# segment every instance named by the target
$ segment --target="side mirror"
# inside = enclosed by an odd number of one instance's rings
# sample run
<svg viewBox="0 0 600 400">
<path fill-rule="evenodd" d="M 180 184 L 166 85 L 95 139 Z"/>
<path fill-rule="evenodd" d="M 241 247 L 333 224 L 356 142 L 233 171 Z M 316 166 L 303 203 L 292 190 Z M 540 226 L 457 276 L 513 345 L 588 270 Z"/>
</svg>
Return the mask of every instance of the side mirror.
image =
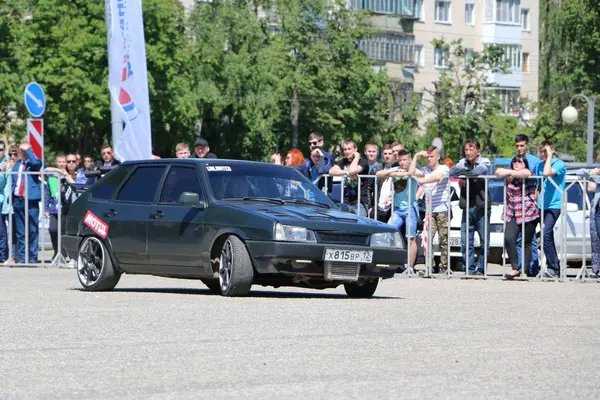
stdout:
<svg viewBox="0 0 600 400">
<path fill-rule="evenodd" d="M 184 205 L 197 208 L 202 208 L 202 205 L 200 201 L 199 195 L 198 193 L 190 192 L 182 192 L 179 198 L 179 202 L 183 204 Z"/>
<path fill-rule="evenodd" d="M 338 206 L 341 211 L 347 212 L 351 212 L 351 210 L 348 204 L 344 203 L 340 203 Z"/>
</svg>

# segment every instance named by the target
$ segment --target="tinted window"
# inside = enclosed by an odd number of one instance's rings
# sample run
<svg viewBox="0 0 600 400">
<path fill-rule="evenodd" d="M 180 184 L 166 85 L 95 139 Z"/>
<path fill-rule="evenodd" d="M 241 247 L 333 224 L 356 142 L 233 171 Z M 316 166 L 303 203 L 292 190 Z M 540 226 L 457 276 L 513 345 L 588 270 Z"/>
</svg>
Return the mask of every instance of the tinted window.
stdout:
<svg viewBox="0 0 600 400">
<path fill-rule="evenodd" d="M 160 203 L 179 203 L 179 197 L 184 192 L 191 192 L 199 194 L 202 198 L 202 191 L 198 180 L 196 168 L 180 167 L 172 167 L 168 173 L 163 187 L 160 199 Z"/>
<path fill-rule="evenodd" d="M 247 197 L 261 197 L 276 198 L 284 200 L 308 200 L 322 202 L 333 205 L 327 197 L 313 184 L 302 176 L 296 169 L 267 164 L 260 164 L 233 164 L 229 166 L 206 166 L 212 191 L 217 199 L 233 199 Z"/>
<path fill-rule="evenodd" d="M 163 167 L 142 167 L 135 170 L 123 187 L 118 195 L 117 200 L 122 201 L 148 203 L 152 203 L 165 168 Z"/>
<path fill-rule="evenodd" d="M 579 210 L 583 210 L 584 204 L 584 199 L 581 185 L 578 183 L 574 183 L 567 191 L 567 202 L 577 204 Z M 571 184 L 567 181 L 567 185 Z"/>
<path fill-rule="evenodd" d="M 119 166 L 107 173 L 97 184 L 92 191 L 92 198 L 97 199 L 102 199 L 106 200 L 110 199 L 118 187 L 123 181 L 127 176 L 131 170 L 133 166 L 131 164 L 126 166 Z"/>
</svg>

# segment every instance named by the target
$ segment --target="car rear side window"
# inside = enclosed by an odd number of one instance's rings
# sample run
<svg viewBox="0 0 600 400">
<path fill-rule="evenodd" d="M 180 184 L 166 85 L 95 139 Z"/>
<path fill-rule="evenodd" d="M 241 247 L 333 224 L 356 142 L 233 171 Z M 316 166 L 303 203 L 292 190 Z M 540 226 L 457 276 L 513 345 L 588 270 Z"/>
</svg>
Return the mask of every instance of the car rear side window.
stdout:
<svg viewBox="0 0 600 400">
<path fill-rule="evenodd" d="M 91 193 L 92 198 L 95 199 L 106 200 L 110 199 L 119 186 L 127 176 L 133 167 L 132 165 L 127 165 L 125 166 L 119 166 L 115 168 L 104 176 L 102 180 L 94 187 Z"/>
<path fill-rule="evenodd" d="M 198 178 L 196 169 L 188 167 L 172 167 L 168 172 L 161 194 L 160 203 L 165 203 L 178 204 L 180 195 L 184 192 L 188 192 L 197 193 L 202 199 L 203 195 L 202 190 Z"/>
<path fill-rule="evenodd" d="M 126 182 L 117 197 L 118 201 L 145 203 L 151 203 L 154 201 L 155 195 L 165 169 L 165 167 L 140 167 L 135 170 L 131 176 Z"/>
</svg>

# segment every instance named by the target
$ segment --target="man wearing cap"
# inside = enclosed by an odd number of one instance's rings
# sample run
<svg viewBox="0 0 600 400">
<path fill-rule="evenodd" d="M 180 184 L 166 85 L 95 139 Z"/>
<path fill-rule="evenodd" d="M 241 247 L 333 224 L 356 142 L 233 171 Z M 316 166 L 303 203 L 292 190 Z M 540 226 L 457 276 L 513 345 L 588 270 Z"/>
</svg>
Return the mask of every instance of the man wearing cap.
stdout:
<svg viewBox="0 0 600 400">
<path fill-rule="evenodd" d="M 215 154 L 210 152 L 210 148 L 208 143 L 205 139 L 200 137 L 196 140 L 194 149 L 195 153 L 194 157 L 197 158 L 218 158 Z"/>
</svg>

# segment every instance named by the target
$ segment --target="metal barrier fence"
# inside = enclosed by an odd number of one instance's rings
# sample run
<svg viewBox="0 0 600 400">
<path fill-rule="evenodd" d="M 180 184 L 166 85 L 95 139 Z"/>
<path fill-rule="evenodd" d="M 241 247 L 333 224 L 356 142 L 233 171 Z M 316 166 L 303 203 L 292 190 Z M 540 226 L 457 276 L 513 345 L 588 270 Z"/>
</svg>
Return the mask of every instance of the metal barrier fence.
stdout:
<svg viewBox="0 0 600 400">
<path fill-rule="evenodd" d="M 6 195 L 4 201 L 0 207 L 7 210 L 0 223 L 5 223 L 7 242 L 7 259 L 4 263 L 5 266 L 18 267 L 65 267 L 69 265 L 62 252 L 62 238 L 63 208 L 61 192 L 64 177 L 58 174 L 39 171 L 5 171 L 0 174 L 6 175 L 6 186 L 1 188 Z M 46 212 L 51 211 L 46 208 L 47 196 L 51 194 L 48 181 L 50 177 L 58 178 L 58 192 L 56 198 L 57 238 L 56 251 L 55 257 L 48 257 L 48 251 L 45 230 L 50 228 L 50 223 L 46 223 Z M 33 205 L 30 200 L 29 175 L 39 176 L 40 194 L 40 200 L 34 199 L 33 203 L 38 202 L 38 215 L 30 215 L 30 210 Z M 25 180 L 23 187 L 23 196 L 17 196 L 15 192 L 20 176 Z M 31 238 L 32 230 L 30 226 L 30 218 L 35 218 L 37 225 L 37 235 Z M 16 218 L 22 219 L 22 229 L 17 229 Z M 38 249 L 37 254 L 30 254 L 31 246 Z M 24 250 L 23 259 L 19 258 L 18 250 Z M 19 207 L 15 207 L 15 202 L 18 202 Z M 48 221 L 52 217 L 48 216 Z"/>
<path fill-rule="evenodd" d="M 446 206 L 448 230 L 447 241 L 448 245 L 447 270 L 442 273 L 434 273 L 433 263 L 435 257 L 431 232 L 432 224 L 428 224 L 424 254 L 425 268 L 422 272 L 424 277 L 436 276 L 470 278 L 497 278 L 503 275 L 488 275 L 488 255 L 491 245 L 497 244 L 498 235 L 494 235 L 494 241 L 490 237 L 490 225 L 499 225 L 490 223 L 491 214 L 497 217 L 499 205 L 505 211 L 507 197 L 505 179 L 490 175 L 482 176 L 457 176 L 446 179 L 447 201 Z M 556 224 L 558 228 L 553 229 L 554 243 L 557 250 L 560 269 L 557 276 L 552 276 L 548 270 L 546 252 L 544 248 L 544 222 L 548 210 L 539 207 L 540 216 L 536 226 L 534 240 L 539 240 L 538 253 L 539 272 L 532 276 L 527 276 L 526 272 L 530 266 L 525 264 L 525 224 L 521 223 L 520 268 L 518 279 L 554 280 L 558 281 L 573 280 L 587 281 L 592 279 L 589 274 L 587 262 L 591 257 L 591 238 L 588 232 L 590 214 L 591 200 L 587 194 L 588 178 L 566 174 L 565 179 L 565 187 L 561 188 L 552 179 L 541 176 L 532 176 L 526 179 L 537 179 L 540 188 L 539 197 L 534 199 L 536 204 L 545 204 L 544 182 L 548 181 L 560 195 L 560 216 Z M 460 196 L 459 190 L 465 190 L 465 209 L 470 211 L 471 188 L 473 180 L 484 180 L 483 238 L 479 237 L 479 247 L 483 246 L 483 270 L 481 274 L 469 272 L 471 260 L 475 266 L 475 243 L 470 243 L 470 216 L 468 211 L 462 221 L 464 210 L 456 206 L 453 197 Z M 371 217 L 378 219 L 379 185 L 383 179 L 374 175 L 357 175 L 356 193 L 358 198 L 352 203 L 361 208 L 361 190 L 364 180 L 372 180 L 371 201 L 366 208 L 372 210 Z M 321 175 L 314 184 L 324 180 L 323 189 L 329 196 L 336 200 L 344 203 L 346 180 L 344 176 Z M 497 246 L 493 249 L 500 253 L 502 269 L 506 268 L 507 255 L 504 238 L 506 227 L 506 218 L 502 218 L 502 230 L 495 226 L 494 234 L 502 234 L 501 247 Z M 490 204 L 490 180 L 502 183 L 502 204 Z M 460 247 L 460 257 L 466 259 L 463 265 L 465 274 L 457 274 L 451 267 L 457 255 L 451 251 L 451 247 Z M 422 186 L 424 190 L 425 215 L 432 219 L 432 187 L 426 188 Z M 456 232 L 456 219 L 460 220 L 460 229 L 464 225 L 466 254 L 463 253 L 462 232 L 458 244 L 451 235 Z M 581 191 L 581 200 L 577 199 L 577 209 L 568 200 L 568 195 L 573 187 Z M 412 206 L 420 199 L 412 197 L 412 185 L 417 184 L 411 179 L 407 179 L 406 188 L 408 192 L 408 204 Z M 569 277 L 567 269 L 569 263 L 580 261 L 581 265 L 576 275 Z M 409 267 L 413 250 L 407 237 L 407 263 Z M 411 226 L 411 212 L 407 211 L 406 220 L 402 231 Z M 581 253 L 573 253 L 573 241 L 581 242 Z M 401 275 L 412 276 L 417 273 L 411 268 L 407 268 Z M 394 196 L 392 192 L 390 206 L 392 219 L 395 209 Z M 465 186 L 457 188 L 452 185 L 458 180 L 463 180 Z M 526 178 L 521 179 L 521 191 L 525 192 Z M 439 228 L 437 228 L 438 250 L 440 252 Z M 525 196 L 522 196 L 521 208 L 525 209 Z M 468 250 L 473 244 L 473 254 L 472 259 Z M 573 238 L 568 235 L 571 231 Z"/>
</svg>

